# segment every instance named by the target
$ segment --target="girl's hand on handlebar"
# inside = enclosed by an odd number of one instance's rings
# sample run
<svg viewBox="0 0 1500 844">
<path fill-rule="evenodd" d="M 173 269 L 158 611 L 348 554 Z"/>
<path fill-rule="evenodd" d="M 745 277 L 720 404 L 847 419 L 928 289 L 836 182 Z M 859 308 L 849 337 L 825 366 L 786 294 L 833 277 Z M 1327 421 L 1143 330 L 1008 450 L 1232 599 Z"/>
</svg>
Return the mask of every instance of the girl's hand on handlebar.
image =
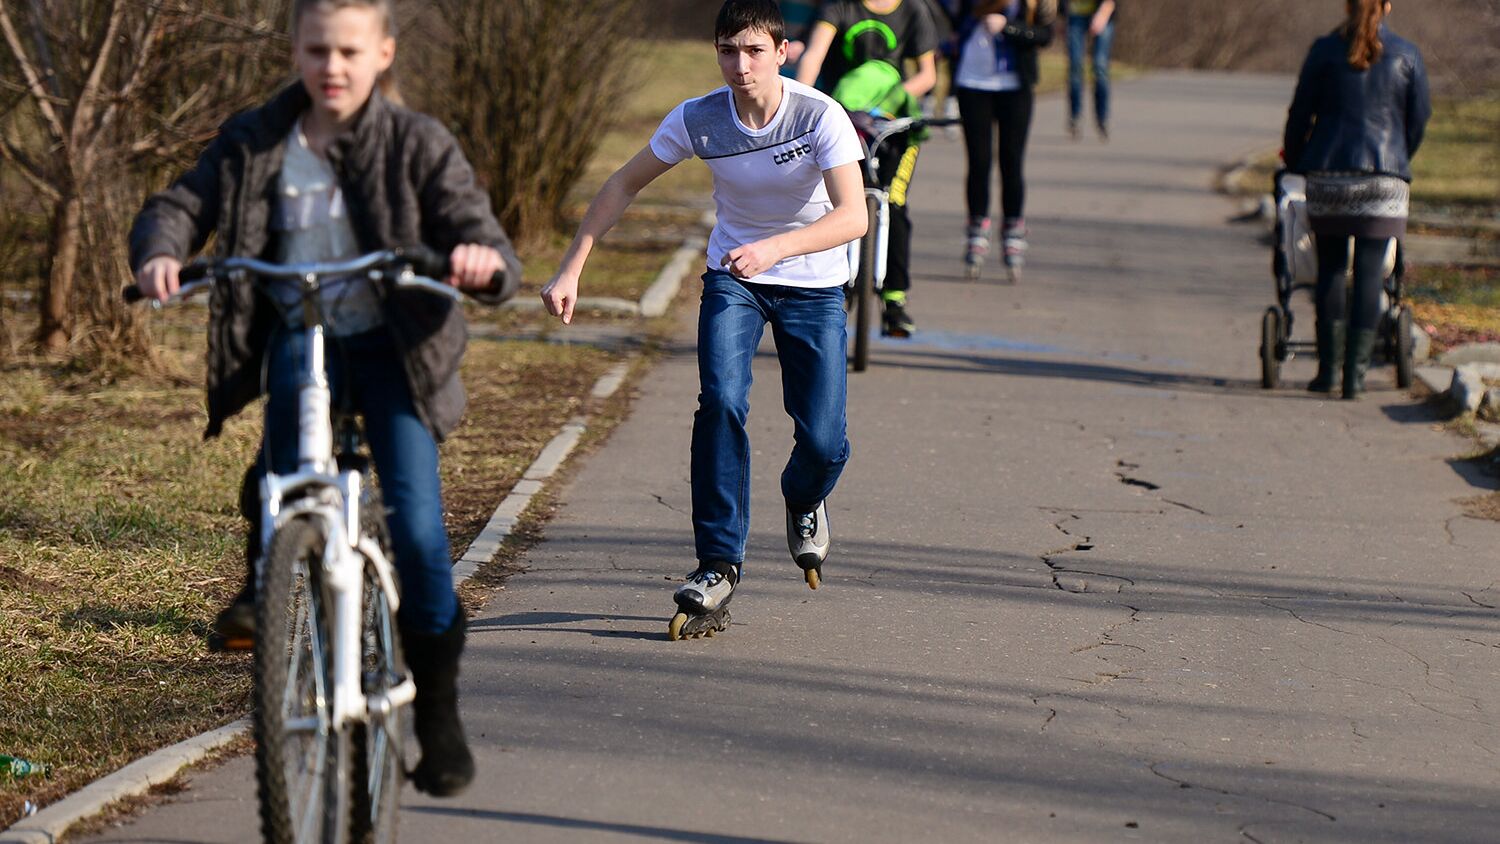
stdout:
<svg viewBox="0 0 1500 844">
<path fill-rule="evenodd" d="M 578 289 L 579 279 L 576 275 L 559 271 L 542 290 L 540 296 L 549 314 L 555 316 L 559 316 L 564 324 L 570 324 L 578 297 Z"/>
<path fill-rule="evenodd" d="M 1008 23 L 1007 17 L 1002 14 L 987 14 L 982 19 L 983 25 L 988 33 L 992 35 L 1000 35 Z"/>
<path fill-rule="evenodd" d="M 447 284 L 460 289 L 484 289 L 490 287 L 493 274 L 506 270 L 505 262 L 499 251 L 491 247 L 477 244 L 462 244 L 454 248 L 449 258 L 450 274 L 445 280 Z"/>
<path fill-rule="evenodd" d="M 721 263 L 722 267 L 738 278 L 749 279 L 766 272 L 784 257 L 768 240 L 762 240 L 741 246 L 729 252 Z"/>
<path fill-rule="evenodd" d="M 160 255 L 150 258 L 136 273 L 136 284 L 145 298 L 154 299 L 160 302 L 165 302 L 178 291 L 180 283 L 179 274 L 183 264 L 172 256 Z"/>
</svg>

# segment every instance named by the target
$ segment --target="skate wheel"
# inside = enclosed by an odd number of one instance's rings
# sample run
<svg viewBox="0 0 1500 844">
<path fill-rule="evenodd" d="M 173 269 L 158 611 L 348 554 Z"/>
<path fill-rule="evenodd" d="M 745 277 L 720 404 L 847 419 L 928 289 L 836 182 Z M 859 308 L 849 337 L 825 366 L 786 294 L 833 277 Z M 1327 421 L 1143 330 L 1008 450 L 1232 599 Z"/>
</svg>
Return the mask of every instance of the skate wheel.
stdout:
<svg viewBox="0 0 1500 844">
<path fill-rule="evenodd" d="M 808 569 L 804 571 L 807 584 L 811 589 L 815 590 L 819 588 L 821 581 L 820 575 L 817 569 Z"/>
<path fill-rule="evenodd" d="M 980 266 L 976 264 L 965 264 L 964 277 L 966 281 L 977 281 L 981 276 L 982 271 Z"/>
<path fill-rule="evenodd" d="M 1007 274 L 1009 283 L 1012 285 L 1018 284 L 1021 278 L 1022 272 L 1020 267 L 1011 266 L 1007 268 Z"/>
<path fill-rule="evenodd" d="M 689 618 L 687 613 L 679 612 L 674 615 L 669 624 L 668 632 L 670 641 L 679 641 L 682 637 L 682 630 Z"/>
</svg>

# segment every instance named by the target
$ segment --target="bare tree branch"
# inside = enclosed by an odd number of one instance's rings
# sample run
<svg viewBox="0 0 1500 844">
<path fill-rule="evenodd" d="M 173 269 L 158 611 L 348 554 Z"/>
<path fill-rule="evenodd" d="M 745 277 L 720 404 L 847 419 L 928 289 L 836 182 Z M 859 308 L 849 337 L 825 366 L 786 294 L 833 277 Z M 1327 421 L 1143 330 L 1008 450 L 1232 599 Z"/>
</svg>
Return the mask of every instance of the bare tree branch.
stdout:
<svg viewBox="0 0 1500 844">
<path fill-rule="evenodd" d="M 12 164 L 32 188 L 40 193 L 48 200 L 54 202 L 60 198 L 59 192 L 46 180 L 44 171 L 10 139 L 0 139 L 0 158 Z"/>
<path fill-rule="evenodd" d="M 52 104 L 52 98 L 44 87 L 40 73 L 25 50 L 13 24 L 4 0 L 0 0 L 0 28 L 26 80 L 28 89 L 42 114 L 55 141 L 61 143 L 67 140 L 68 132 Z"/>
<path fill-rule="evenodd" d="M 104 35 L 99 40 L 89 75 L 78 95 L 78 99 L 74 109 L 72 133 L 70 141 L 74 147 L 79 176 L 83 177 L 89 174 L 97 157 L 96 142 L 100 129 L 95 117 L 101 97 L 102 81 L 116 45 L 119 31 L 124 22 L 126 7 L 124 0 L 114 0 Z"/>
<path fill-rule="evenodd" d="M 101 117 L 97 129 L 99 133 L 107 131 L 113 123 L 118 113 L 121 104 L 130 100 L 144 79 L 146 70 L 153 56 L 153 47 L 160 29 L 161 19 L 161 7 L 153 5 L 149 9 L 139 31 L 136 41 L 136 59 L 119 90 Z"/>
</svg>

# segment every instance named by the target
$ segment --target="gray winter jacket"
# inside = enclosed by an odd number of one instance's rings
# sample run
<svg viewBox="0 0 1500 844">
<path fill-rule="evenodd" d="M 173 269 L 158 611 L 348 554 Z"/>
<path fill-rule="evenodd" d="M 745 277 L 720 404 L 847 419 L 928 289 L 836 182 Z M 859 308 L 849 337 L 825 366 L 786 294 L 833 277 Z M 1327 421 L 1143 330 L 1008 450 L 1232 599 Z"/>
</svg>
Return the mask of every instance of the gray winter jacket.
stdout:
<svg viewBox="0 0 1500 844">
<path fill-rule="evenodd" d="M 463 242 L 493 246 L 501 252 L 507 267 L 505 284 L 489 298 L 497 300 L 514 293 L 523 269 L 455 139 L 437 120 L 391 103 L 376 92 L 348 131 L 331 144 L 327 154 L 340 184 L 361 251 L 423 244 L 444 254 Z M 193 168 L 166 190 L 148 198 L 130 233 L 131 265 L 138 270 L 151 256 L 168 255 L 184 261 L 201 250 L 211 234 L 216 234 L 214 256 L 275 258 L 271 217 L 287 138 L 298 117 L 312 104 L 301 84 L 294 84 L 263 105 L 230 118 Z M 461 307 L 448 300 L 422 293 L 395 291 L 384 302 L 386 322 L 401 350 L 416 411 L 437 440 L 445 439 L 461 419 L 466 401 L 458 370 L 468 335 Z M 255 285 L 218 285 L 211 295 L 207 369 L 208 426 L 205 437 L 218 435 L 224 421 L 261 395 L 261 361 L 277 316 Z"/>
</svg>

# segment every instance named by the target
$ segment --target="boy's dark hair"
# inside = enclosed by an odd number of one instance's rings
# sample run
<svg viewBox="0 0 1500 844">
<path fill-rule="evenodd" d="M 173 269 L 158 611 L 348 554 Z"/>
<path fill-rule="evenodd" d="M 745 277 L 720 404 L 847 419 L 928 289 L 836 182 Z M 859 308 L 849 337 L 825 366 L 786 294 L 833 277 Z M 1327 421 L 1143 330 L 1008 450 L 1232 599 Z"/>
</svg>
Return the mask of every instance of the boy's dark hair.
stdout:
<svg viewBox="0 0 1500 844">
<path fill-rule="evenodd" d="M 785 39 L 785 22 L 778 4 L 775 0 L 726 0 L 718 14 L 715 26 L 715 42 L 729 39 L 743 31 L 750 30 L 765 32 L 771 36 L 774 44 L 779 46 Z"/>
</svg>

